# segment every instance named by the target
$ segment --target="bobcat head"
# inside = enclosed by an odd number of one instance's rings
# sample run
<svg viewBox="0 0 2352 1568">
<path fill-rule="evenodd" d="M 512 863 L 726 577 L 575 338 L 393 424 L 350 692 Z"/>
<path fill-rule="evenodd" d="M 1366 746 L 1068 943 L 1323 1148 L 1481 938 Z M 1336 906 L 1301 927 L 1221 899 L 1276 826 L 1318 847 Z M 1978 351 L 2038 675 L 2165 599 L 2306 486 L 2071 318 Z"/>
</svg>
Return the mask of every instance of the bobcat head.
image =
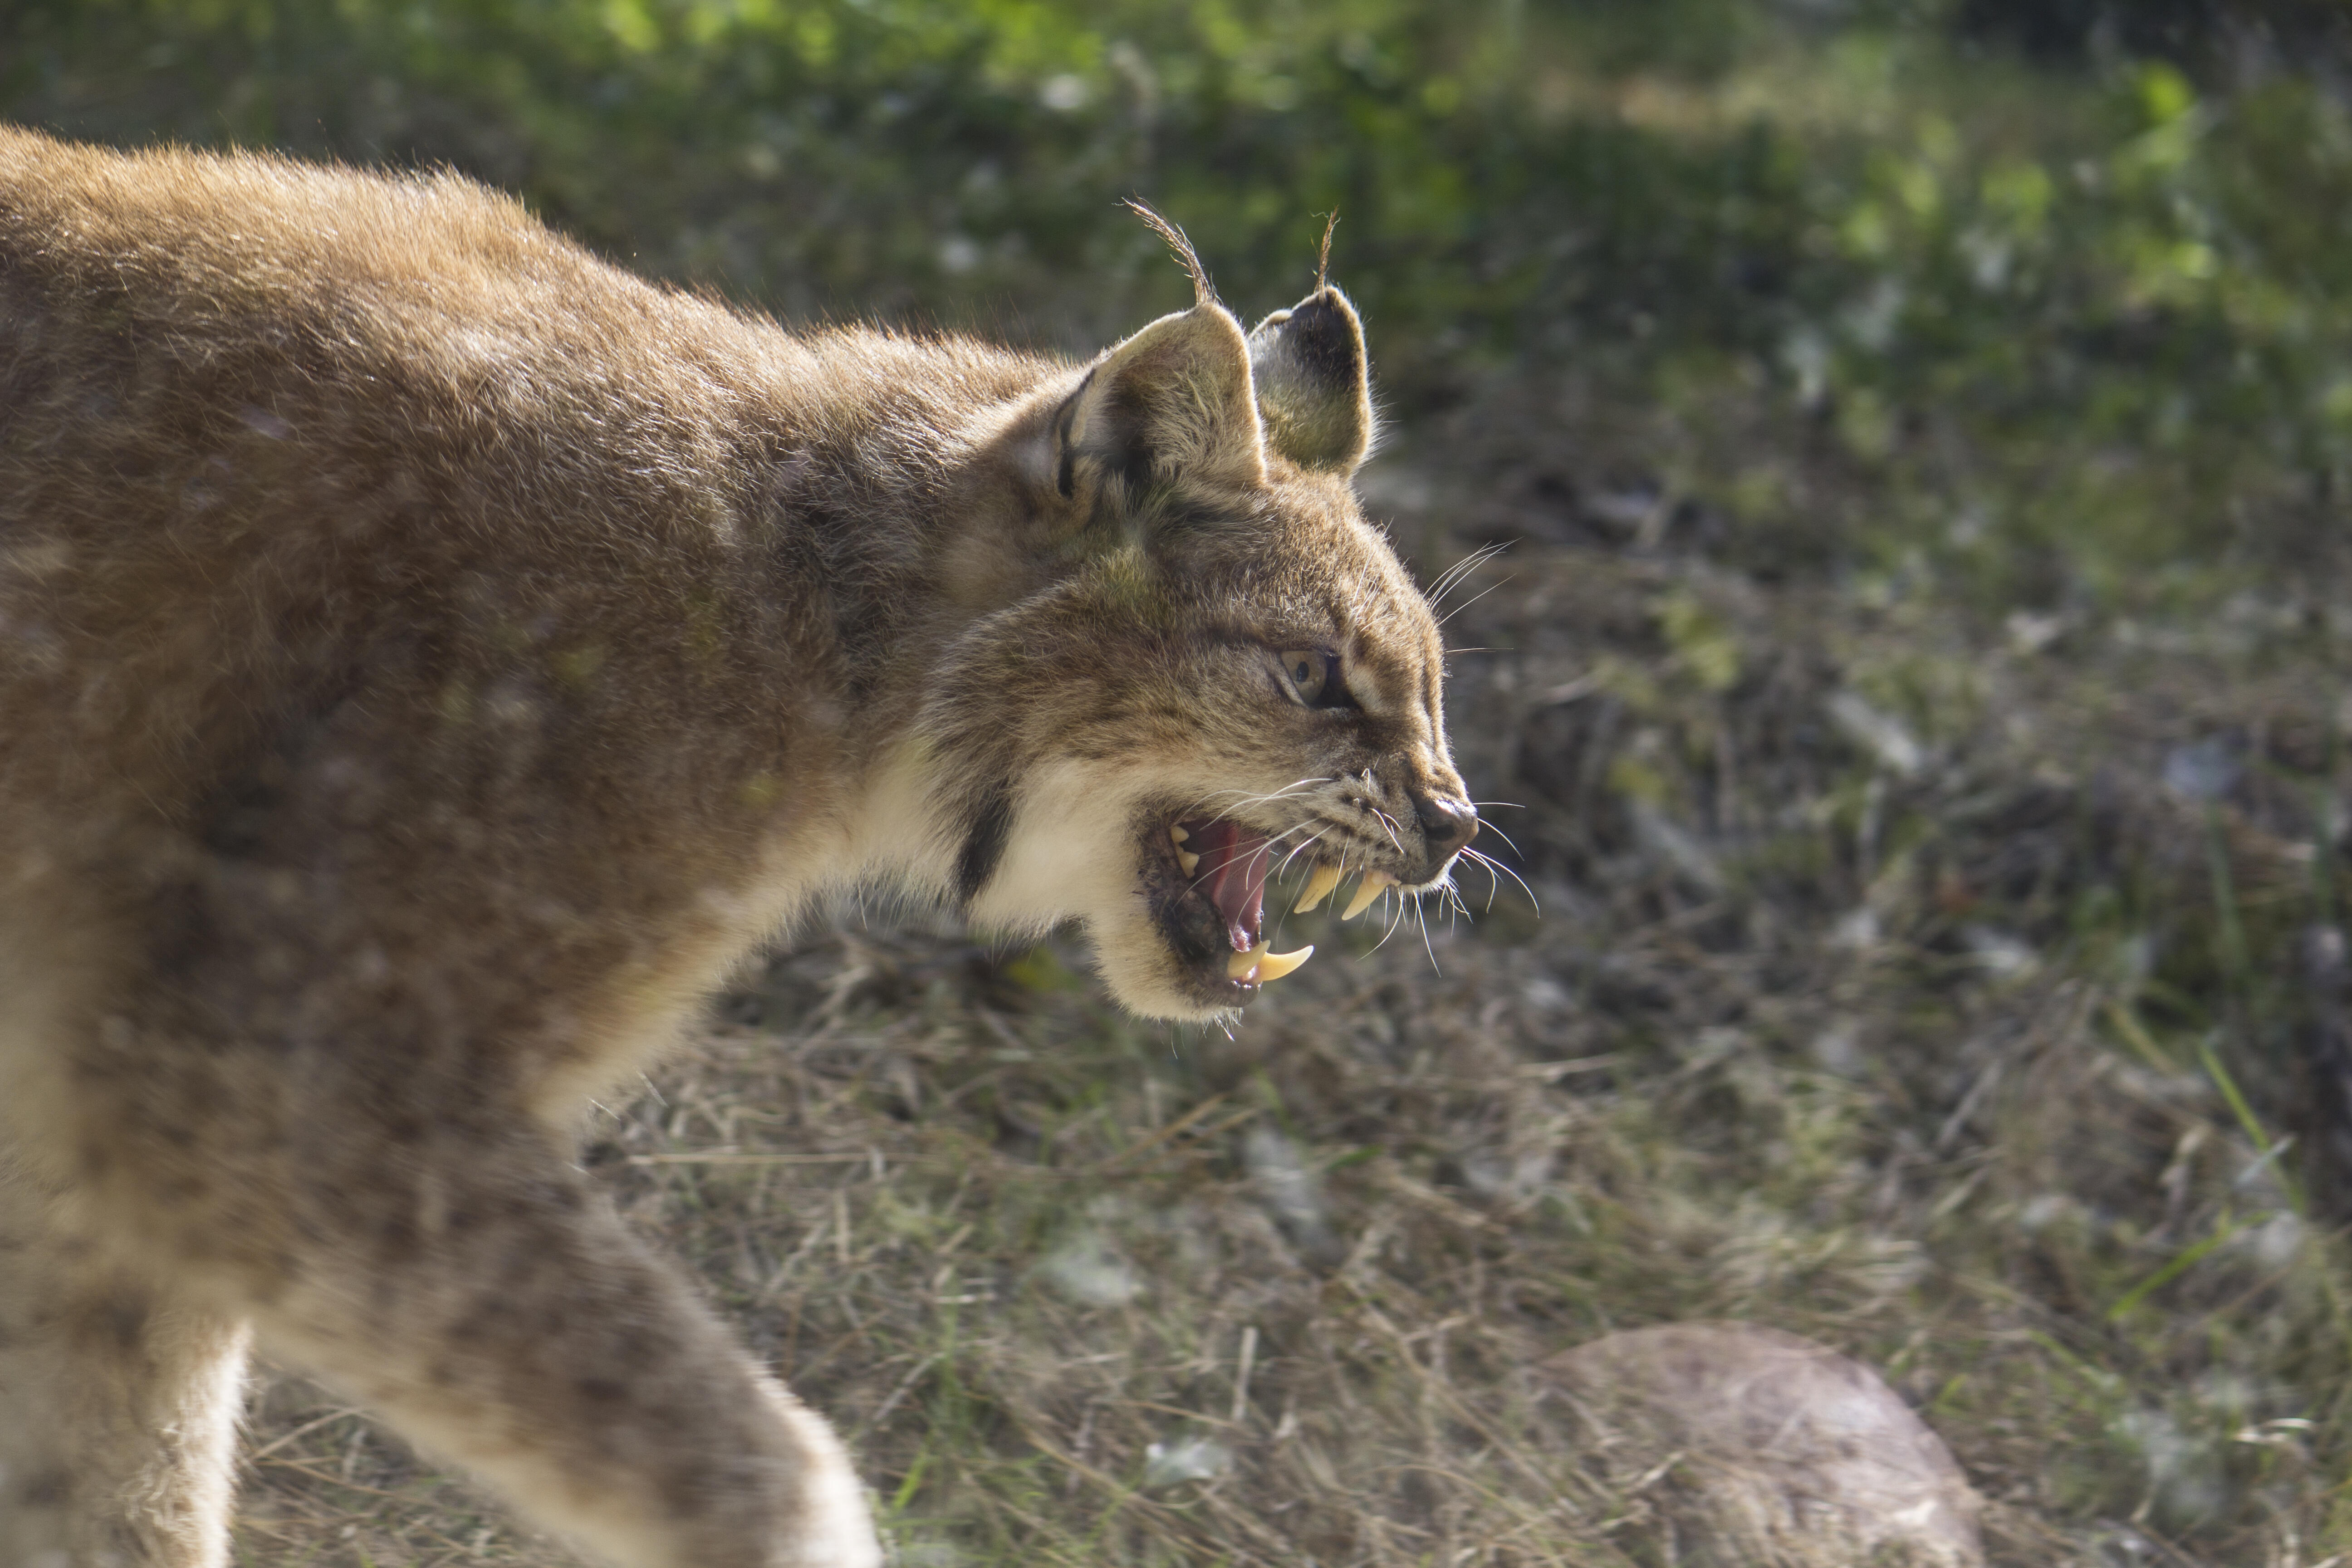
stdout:
<svg viewBox="0 0 2352 1568">
<path fill-rule="evenodd" d="M 1210 293 L 1194 263 L 1199 303 L 1153 322 L 1040 397 L 999 443 L 1027 504 L 1007 521 L 1035 576 L 951 643 L 922 711 L 922 743 L 950 776 L 979 781 L 958 794 L 950 892 L 985 927 L 1032 932 L 1074 914 L 1088 925 L 1106 982 L 1121 1003 L 1144 1015 L 1196 1021 L 1227 1016 L 1312 951 L 1272 952 L 1265 910 L 1268 877 L 1289 868 L 1307 875 L 1297 911 L 1312 910 L 1349 875 L 1359 877 L 1351 915 L 1383 889 L 1439 888 L 1479 826 L 1448 752 L 1442 706 L 1443 648 L 1431 608 L 1381 531 L 1363 519 L 1350 479 L 1371 447 L 1374 424 L 1360 321 L 1346 296 L 1328 284 L 1247 331 Z"/>
</svg>

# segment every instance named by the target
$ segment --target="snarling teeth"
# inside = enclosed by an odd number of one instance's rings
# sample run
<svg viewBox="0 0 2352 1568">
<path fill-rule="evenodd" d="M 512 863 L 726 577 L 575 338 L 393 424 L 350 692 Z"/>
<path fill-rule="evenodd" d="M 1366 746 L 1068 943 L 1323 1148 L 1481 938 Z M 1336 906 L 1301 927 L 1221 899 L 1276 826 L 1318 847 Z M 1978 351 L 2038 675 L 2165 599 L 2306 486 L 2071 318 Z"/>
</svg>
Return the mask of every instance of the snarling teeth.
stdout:
<svg viewBox="0 0 2352 1568">
<path fill-rule="evenodd" d="M 1269 837 L 1223 818 L 1171 823 L 1165 830 L 1175 858 L 1194 891 L 1216 911 L 1231 950 L 1225 963 L 1226 977 L 1238 985 L 1262 984 L 1289 975 L 1314 952 L 1312 945 L 1276 954 L 1260 934 L 1264 921 L 1264 894 L 1271 868 L 1273 844 Z M 1294 913 L 1310 913 L 1331 899 L 1348 873 L 1339 863 L 1315 862 L 1292 908 Z M 1354 919 L 1397 882 L 1390 872 L 1366 868 L 1339 916 L 1344 920 Z"/>
<path fill-rule="evenodd" d="M 1298 900 L 1294 906 L 1293 913 L 1308 913 L 1318 906 L 1339 883 L 1342 874 L 1339 865 L 1323 861 L 1316 865 Z"/>
<path fill-rule="evenodd" d="M 1305 963 L 1315 951 L 1311 944 L 1286 953 L 1274 953 L 1268 951 L 1268 944 L 1261 942 L 1247 951 L 1234 953 L 1228 960 L 1227 972 L 1230 978 L 1240 984 L 1265 984 L 1286 976 Z"/>
<path fill-rule="evenodd" d="M 1342 921 L 1351 920 L 1360 913 L 1384 890 L 1394 884 L 1394 878 L 1386 872 L 1376 869 L 1367 869 L 1363 874 L 1354 896 L 1341 912 Z"/>
<path fill-rule="evenodd" d="M 1202 858 L 1199 853 L 1185 850 L 1181 847 L 1191 839 L 1192 834 L 1180 824 L 1171 824 L 1168 830 L 1170 840 L 1177 847 L 1176 857 L 1181 868 L 1188 877 L 1197 872 Z"/>
</svg>

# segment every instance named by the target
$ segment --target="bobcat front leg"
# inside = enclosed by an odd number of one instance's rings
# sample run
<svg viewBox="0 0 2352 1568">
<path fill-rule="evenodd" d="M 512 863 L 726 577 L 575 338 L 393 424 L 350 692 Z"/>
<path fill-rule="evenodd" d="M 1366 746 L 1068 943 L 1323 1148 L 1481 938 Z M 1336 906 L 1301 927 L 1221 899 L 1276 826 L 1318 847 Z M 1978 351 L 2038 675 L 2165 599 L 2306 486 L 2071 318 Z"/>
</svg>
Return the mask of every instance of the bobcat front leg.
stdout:
<svg viewBox="0 0 2352 1568">
<path fill-rule="evenodd" d="M 425 1449 L 474 1472 L 540 1524 L 626 1568 L 874 1568 L 880 1556 L 856 1477 L 830 1430 L 760 1369 L 678 1272 L 630 1232 L 528 1109 L 514 1038 L 475 1026 L 488 1007 L 435 1008 L 394 987 L 322 986 L 282 996 L 239 958 L 289 951 L 239 942 L 177 986 L 155 984 L 82 1036 L 70 1083 L 85 1148 L 78 1205 L 118 1258 L 138 1259 L 229 1320 L 249 1319 L 260 1346 L 352 1395 Z M 200 927 L 199 937 L 235 938 L 226 917 Z"/>
<path fill-rule="evenodd" d="M 243 1323 L 170 1295 L 62 1223 L 54 1195 L 0 1161 L 0 1563 L 52 1568 L 217 1568 L 224 1560 L 247 1336 Z"/>
<path fill-rule="evenodd" d="M 632 1568 L 867 1568 L 880 1560 L 860 1486 L 833 1433 L 750 1360 L 713 1315 L 556 1156 L 525 1131 L 486 1142 L 438 1135 L 404 1173 L 407 1189 L 312 1218 L 338 1227 L 294 1261 L 289 1286 L 256 1308 L 262 1342 L 379 1411 L 423 1448 L 462 1463 L 546 1526 Z M 384 1217 L 371 1228 L 344 1227 L 362 1207 Z"/>
</svg>

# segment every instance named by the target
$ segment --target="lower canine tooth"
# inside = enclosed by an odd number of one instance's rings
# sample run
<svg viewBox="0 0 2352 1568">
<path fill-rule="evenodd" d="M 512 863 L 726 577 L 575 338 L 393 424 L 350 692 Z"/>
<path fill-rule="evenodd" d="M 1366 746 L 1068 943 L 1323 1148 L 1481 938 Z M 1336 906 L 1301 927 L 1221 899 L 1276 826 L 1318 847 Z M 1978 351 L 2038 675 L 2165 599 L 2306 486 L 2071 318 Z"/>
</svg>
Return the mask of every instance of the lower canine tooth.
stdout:
<svg viewBox="0 0 2352 1568">
<path fill-rule="evenodd" d="M 1339 868 L 1332 863 L 1319 863 L 1315 868 L 1294 909 L 1293 913 L 1307 913 L 1317 908 L 1337 885 L 1342 876 Z"/>
<path fill-rule="evenodd" d="M 1197 869 L 1201 858 L 1199 854 L 1179 849 L 1177 855 L 1180 864 L 1186 874 L 1191 875 Z"/>
<path fill-rule="evenodd" d="M 1312 944 L 1289 952 L 1276 954 L 1268 952 L 1268 944 L 1262 940 L 1247 951 L 1234 952 L 1228 959 L 1228 977 L 1235 982 L 1262 984 L 1284 977 L 1303 964 L 1314 952 Z"/>
<path fill-rule="evenodd" d="M 1355 893 L 1341 913 L 1341 920 L 1352 920 L 1372 902 L 1381 893 L 1394 883 L 1394 879 L 1387 872 L 1369 868 L 1363 875 Z"/>
<path fill-rule="evenodd" d="M 1261 984 L 1279 979 L 1299 967 L 1312 955 L 1314 949 L 1311 944 L 1290 952 L 1283 953 L 1265 953 L 1257 964 L 1256 980 Z"/>
</svg>

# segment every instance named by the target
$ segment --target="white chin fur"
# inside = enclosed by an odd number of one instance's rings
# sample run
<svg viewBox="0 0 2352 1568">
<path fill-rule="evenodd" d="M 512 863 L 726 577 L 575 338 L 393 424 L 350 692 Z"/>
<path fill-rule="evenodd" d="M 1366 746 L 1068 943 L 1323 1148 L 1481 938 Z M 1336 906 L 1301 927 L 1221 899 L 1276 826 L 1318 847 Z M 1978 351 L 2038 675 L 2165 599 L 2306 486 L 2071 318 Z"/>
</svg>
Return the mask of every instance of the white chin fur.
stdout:
<svg viewBox="0 0 2352 1568">
<path fill-rule="evenodd" d="M 1117 1001 L 1139 1016 L 1185 1021 L 1208 1021 L 1232 1011 L 1204 1006 L 1183 986 L 1181 974 L 1142 898 L 1133 826 L 1139 798 L 1136 783 L 1115 773 L 1066 762 L 1040 769 L 1024 781 L 1021 804 L 998 868 L 969 911 L 975 925 L 1014 937 L 1041 936 L 1059 921 L 1075 918 L 1084 921 L 1097 953 L 1101 975 Z"/>
<path fill-rule="evenodd" d="M 1102 978 L 1117 1001 L 1139 1016 L 1183 1022 L 1210 1022 L 1230 1016 L 1236 1008 L 1203 1005 L 1188 989 L 1160 932 L 1139 901 L 1130 898 L 1128 908 L 1109 917 L 1088 917 L 1088 926 Z"/>
</svg>

